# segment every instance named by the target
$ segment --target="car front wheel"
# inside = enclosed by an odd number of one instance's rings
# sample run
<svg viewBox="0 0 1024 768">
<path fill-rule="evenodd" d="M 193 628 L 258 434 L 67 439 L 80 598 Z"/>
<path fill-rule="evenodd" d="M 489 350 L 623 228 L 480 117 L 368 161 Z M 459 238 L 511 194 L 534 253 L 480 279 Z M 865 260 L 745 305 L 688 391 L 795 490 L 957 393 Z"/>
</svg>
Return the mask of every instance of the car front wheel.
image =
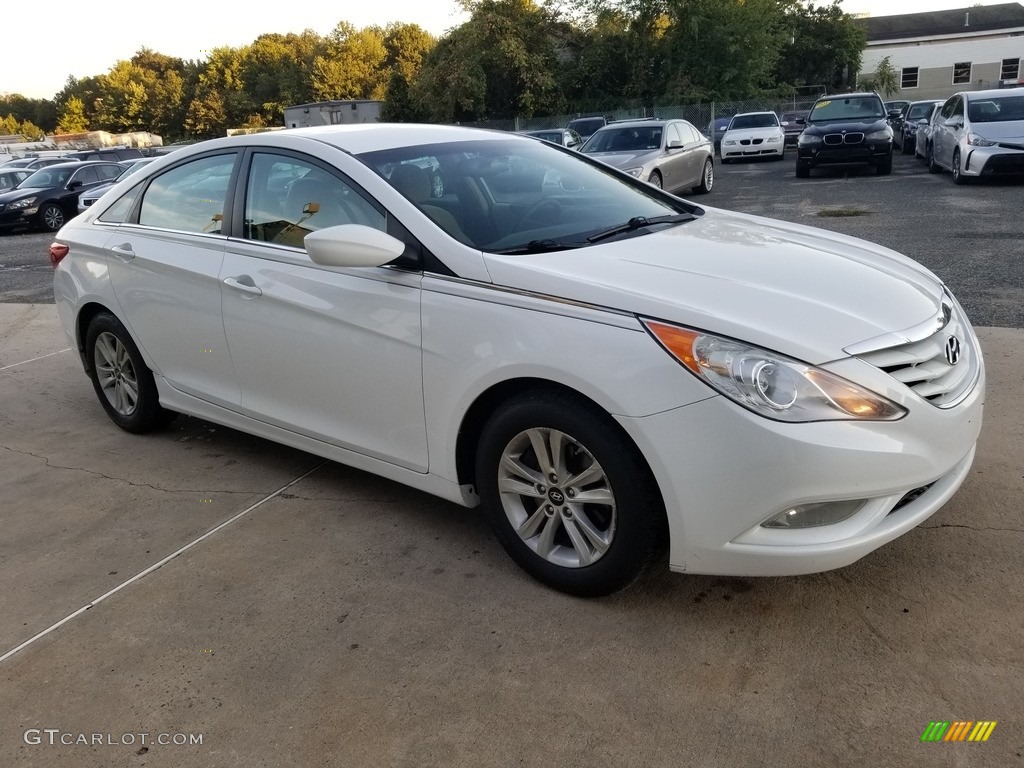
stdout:
<svg viewBox="0 0 1024 768">
<path fill-rule="evenodd" d="M 476 467 L 477 488 L 499 541 L 512 558 L 533 577 L 555 589 L 581 596 L 605 595 L 627 586 L 661 553 L 666 539 L 664 509 L 654 478 L 635 445 L 606 413 L 590 402 L 566 393 L 535 389 L 508 401 L 491 416 L 480 438 Z"/>
<path fill-rule="evenodd" d="M 961 157 L 959 149 L 954 151 L 952 161 L 952 176 L 954 184 L 963 185 L 968 183 L 969 179 L 962 174 L 961 165 Z"/>
<path fill-rule="evenodd" d="M 63 209 L 58 205 L 54 203 L 47 203 L 39 210 L 39 224 L 41 229 L 48 232 L 56 232 L 62 228 L 66 220 Z"/>
<path fill-rule="evenodd" d="M 663 183 L 661 175 L 658 171 L 652 172 L 648 178 L 648 183 L 660 189 L 663 188 Z"/>
<path fill-rule="evenodd" d="M 94 317 L 87 328 L 85 348 L 91 380 L 101 404 L 113 422 L 128 432 L 144 433 L 166 426 L 177 414 L 160 407 L 158 393 L 152 373 L 146 366 L 141 354 L 123 324 L 112 314 L 104 312 Z"/>
</svg>

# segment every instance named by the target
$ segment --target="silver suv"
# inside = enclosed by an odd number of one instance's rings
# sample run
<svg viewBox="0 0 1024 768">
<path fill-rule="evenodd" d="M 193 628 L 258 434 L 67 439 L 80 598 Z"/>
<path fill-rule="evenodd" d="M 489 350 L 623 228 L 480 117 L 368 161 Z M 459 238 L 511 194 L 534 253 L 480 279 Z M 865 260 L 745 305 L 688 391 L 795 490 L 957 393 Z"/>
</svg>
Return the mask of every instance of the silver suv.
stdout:
<svg viewBox="0 0 1024 768">
<path fill-rule="evenodd" d="M 934 121 L 930 146 L 927 156 L 928 168 L 933 174 L 950 169 L 955 184 L 963 184 L 974 178 L 993 175 L 1024 174 L 1024 88 L 1012 88 L 956 93 L 946 101 Z"/>
</svg>

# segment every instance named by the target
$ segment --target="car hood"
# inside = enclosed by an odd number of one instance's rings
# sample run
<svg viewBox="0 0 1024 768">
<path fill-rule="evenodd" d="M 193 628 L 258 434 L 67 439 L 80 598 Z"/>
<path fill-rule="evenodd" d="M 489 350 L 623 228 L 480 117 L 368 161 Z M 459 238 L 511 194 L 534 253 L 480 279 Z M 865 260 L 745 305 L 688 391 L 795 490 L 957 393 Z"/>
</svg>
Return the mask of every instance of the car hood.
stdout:
<svg viewBox="0 0 1024 768">
<path fill-rule="evenodd" d="M 46 192 L 49 188 L 32 188 L 21 187 L 1 193 L 0 194 L 0 205 L 15 201 L 32 195 Z"/>
<path fill-rule="evenodd" d="M 751 138 L 766 138 L 772 136 L 776 136 L 783 132 L 781 126 L 774 126 L 772 127 L 746 128 L 738 129 L 733 129 L 726 132 L 725 138 L 734 140 Z"/>
<path fill-rule="evenodd" d="M 911 259 L 872 243 L 818 229 L 709 208 L 699 219 L 645 235 L 579 249 L 524 256 L 485 254 L 488 270 L 497 284 L 654 317 L 733 337 L 815 364 L 846 357 L 843 348 L 887 333 L 905 330 L 933 318 L 940 309 L 943 287 L 937 277 Z"/>
<path fill-rule="evenodd" d="M 640 151 L 612 152 L 603 152 L 585 153 L 590 157 L 616 168 L 625 168 L 633 166 L 642 165 L 653 157 L 657 155 L 657 151 L 645 150 Z"/>
<path fill-rule="evenodd" d="M 970 130 L 985 138 L 992 139 L 1005 140 L 1015 144 L 1024 144 L 1024 121 L 1013 120 L 1000 122 L 980 122 L 972 123 Z"/>
</svg>

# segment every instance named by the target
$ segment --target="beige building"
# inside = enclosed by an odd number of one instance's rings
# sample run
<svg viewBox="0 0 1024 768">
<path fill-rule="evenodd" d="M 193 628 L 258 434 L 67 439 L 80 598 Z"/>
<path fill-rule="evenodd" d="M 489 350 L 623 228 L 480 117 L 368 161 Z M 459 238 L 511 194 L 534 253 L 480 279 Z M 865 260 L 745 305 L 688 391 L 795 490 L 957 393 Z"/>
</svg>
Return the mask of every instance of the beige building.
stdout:
<svg viewBox="0 0 1024 768">
<path fill-rule="evenodd" d="M 898 74 L 900 91 L 892 97 L 913 100 L 945 98 L 959 91 L 1024 84 L 1024 6 L 1020 3 L 1003 3 L 995 5 L 965 7 L 960 9 L 888 16 L 868 17 L 860 20 L 867 32 L 867 45 L 862 57 L 861 78 L 868 79 L 887 55 Z"/>
<path fill-rule="evenodd" d="M 380 121 L 382 101 L 372 100 L 341 100 L 295 105 L 284 109 L 285 128 L 295 128 L 322 125 L 330 125 L 360 123 L 374 123 Z"/>
</svg>

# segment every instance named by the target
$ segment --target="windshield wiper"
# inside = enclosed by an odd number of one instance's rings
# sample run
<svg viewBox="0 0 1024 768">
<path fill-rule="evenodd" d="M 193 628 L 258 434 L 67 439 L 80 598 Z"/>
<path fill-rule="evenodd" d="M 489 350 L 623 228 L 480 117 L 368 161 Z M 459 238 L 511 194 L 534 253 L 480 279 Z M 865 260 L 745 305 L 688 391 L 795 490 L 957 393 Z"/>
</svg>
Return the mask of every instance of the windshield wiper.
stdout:
<svg viewBox="0 0 1024 768">
<path fill-rule="evenodd" d="M 678 223 L 695 220 L 696 216 L 691 213 L 679 213 L 649 218 L 641 216 L 634 217 L 623 224 L 615 226 L 597 233 L 587 238 L 588 242 L 595 243 L 617 235 L 634 231 L 653 225 Z"/>
<path fill-rule="evenodd" d="M 561 242 L 549 239 L 540 239 L 531 241 L 525 245 L 510 248 L 497 251 L 495 253 L 506 255 L 529 254 L 558 251 L 581 247 L 584 243 Z"/>
</svg>

